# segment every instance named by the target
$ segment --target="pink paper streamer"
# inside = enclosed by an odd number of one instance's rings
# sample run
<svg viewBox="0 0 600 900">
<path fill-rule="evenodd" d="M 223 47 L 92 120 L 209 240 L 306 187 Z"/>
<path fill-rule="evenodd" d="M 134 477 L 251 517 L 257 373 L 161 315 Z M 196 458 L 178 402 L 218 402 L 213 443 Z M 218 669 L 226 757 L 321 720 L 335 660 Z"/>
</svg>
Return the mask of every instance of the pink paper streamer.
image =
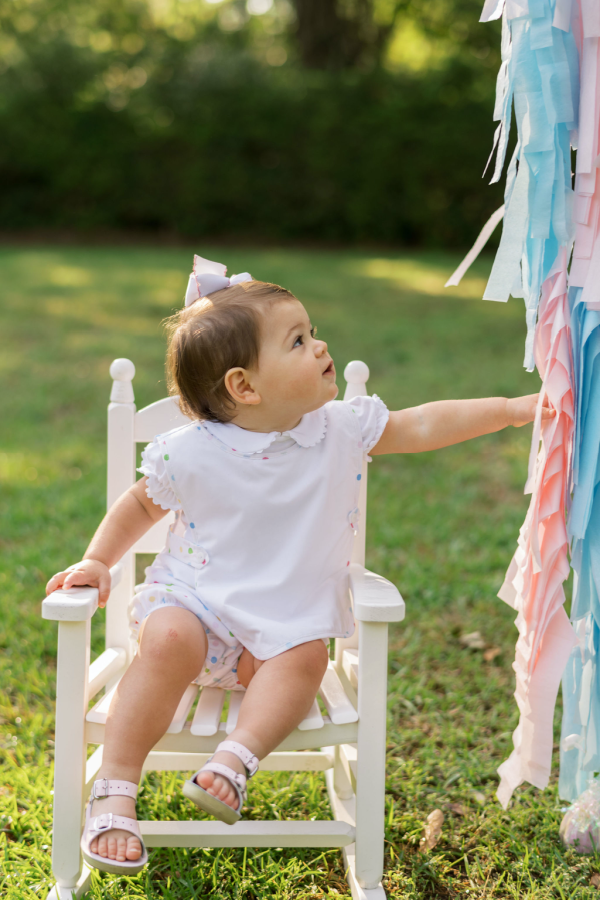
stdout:
<svg viewBox="0 0 600 900">
<path fill-rule="evenodd" d="M 567 251 L 563 247 L 542 289 L 534 348 L 536 365 L 543 381 L 534 431 L 530 475 L 526 489 L 532 493 L 529 509 L 518 539 L 518 546 L 499 594 L 500 598 L 518 611 L 516 623 L 519 632 L 513 668 L 516 674 L 515 696 L 520 713 L 519 723 L 513 735 L 514 751 L 498 770 L 502 778 L 496 795 L 505 809 L 516 787 L 526 780 L 541 789 L 547 786 L 551 768 L 553 716 L 557 693 L 563 670 L 577 637 L 563 608 L 565 598 L 563 584 L 569 573 L 568 550 L 565 511 L 569 491 L 568 476 L 574 424 L 573 373 L 567 292 Z M 547 402 L 556 412 L 555 417 L 541 424 L 541 405 Z M 540 436 L 541 445 L 535 458 Z"/>
</svg>

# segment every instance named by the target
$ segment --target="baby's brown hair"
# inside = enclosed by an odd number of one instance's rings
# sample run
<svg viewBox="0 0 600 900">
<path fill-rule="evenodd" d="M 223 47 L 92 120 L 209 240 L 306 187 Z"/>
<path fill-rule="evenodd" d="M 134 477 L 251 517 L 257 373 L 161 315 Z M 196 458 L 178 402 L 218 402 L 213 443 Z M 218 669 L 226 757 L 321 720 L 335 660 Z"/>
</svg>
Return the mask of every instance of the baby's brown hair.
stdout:
<svg viewBox="0 0 600 900">
<path fill-rule="evenodd" d="M 257 365 L 260 351 L 261 319 L 275 303 L 297 299 L 292 293 L 275 284 L 258 281 L 249 281 L 230 286 L 196 301 L 167 320 L 166 324 L 169 335 L 167 358 L 167 378 L 170 394 L 179 394 L 179 404 L 182 412 L 190 418 L 226 423 L 232 420 L 235 407 L 223 381 L 228 370 L 238 366 L 247 369 Z"/>
</svg>

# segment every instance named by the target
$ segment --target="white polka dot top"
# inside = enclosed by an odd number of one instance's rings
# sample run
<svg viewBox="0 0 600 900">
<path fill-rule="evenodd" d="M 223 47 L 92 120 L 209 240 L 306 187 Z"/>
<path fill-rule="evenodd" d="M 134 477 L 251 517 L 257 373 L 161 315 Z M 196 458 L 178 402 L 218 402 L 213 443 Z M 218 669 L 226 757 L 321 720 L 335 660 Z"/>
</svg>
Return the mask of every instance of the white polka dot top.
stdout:
<svg viewBox="0 0 600 900">
<path fill-rule="evenodd" d="M 347 576 L 357 524 L 356 515 L 363 459 L 379 440 L 390 414 L 378 396 L 331 402 L 304 416 L 297 427 L 283 434 L 250 432 L 233 424 L 195 422 L 159 436 L 144 451 L 140 471 L 148 477 L 147 495 L 163 508 L 177 511 L 177 520 L 162 554 L 175 553 L 179 562 L 191 566 L 190 583 L 195 585 L 197 597 L 222 625 L 224 634 L 240 641 L 258 659 L 268 659 L 297 644 L 322 638 L 351 636 L 355 627 L 349 602 Z"/>
</svg>

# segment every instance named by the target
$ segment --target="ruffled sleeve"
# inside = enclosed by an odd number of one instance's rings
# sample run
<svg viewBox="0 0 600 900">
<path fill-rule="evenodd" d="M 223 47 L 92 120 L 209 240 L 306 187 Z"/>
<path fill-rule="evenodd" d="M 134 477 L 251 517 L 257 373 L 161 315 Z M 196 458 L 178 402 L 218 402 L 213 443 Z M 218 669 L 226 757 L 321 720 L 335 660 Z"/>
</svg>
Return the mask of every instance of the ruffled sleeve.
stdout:
<svg viewBox="0 0 600 900">
<path fill-rule="evenodd" d="M 177 498 L 171 486 L 171 480 L 167 472 L 160 447 L 156 439 L 142 451 L 142 464 L 137 470 L 148 478 L 146 491 L 147 495 L 157 505 L 163 509 L 177 511 L 182 509 L 181 504 Z"/>
<path fill-rule="evenodd" d="M 389 417 L 389 411 L 385 404 L 378 396 L 374 395 L 356 397 L 349 401 L 358 418 L 361 430 L 364 453 L 368 454 L 378 442 L 387 424 Z"/>
</svg>

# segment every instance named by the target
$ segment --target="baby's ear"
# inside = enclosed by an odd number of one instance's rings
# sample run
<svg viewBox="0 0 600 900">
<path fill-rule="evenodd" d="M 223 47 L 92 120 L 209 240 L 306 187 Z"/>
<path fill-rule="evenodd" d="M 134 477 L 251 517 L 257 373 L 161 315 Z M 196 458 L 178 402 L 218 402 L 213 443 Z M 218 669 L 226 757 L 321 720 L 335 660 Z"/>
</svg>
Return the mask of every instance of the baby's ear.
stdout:
<svg viewBox="0 0 600 900">
<path fill-rule="evenodd" d="M 248 371 L 240 367 L 229 369 L 226 374 L 224 380 L 225 387 L 234 403 L 245 405 L 257 405 L 261 402 L 261 398 L 254 388 L 251 381 Z"/>
</svg>

